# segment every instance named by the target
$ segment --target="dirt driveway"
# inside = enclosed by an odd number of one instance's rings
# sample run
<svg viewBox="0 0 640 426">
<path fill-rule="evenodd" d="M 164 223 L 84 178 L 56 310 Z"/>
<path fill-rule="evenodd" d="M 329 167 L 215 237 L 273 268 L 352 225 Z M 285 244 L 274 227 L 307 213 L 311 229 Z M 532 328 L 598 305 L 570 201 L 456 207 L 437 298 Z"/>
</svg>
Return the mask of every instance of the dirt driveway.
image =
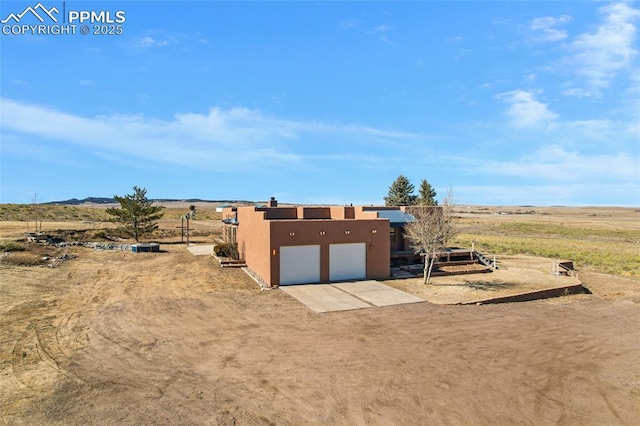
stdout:
<svg viewBox="0 0 640 426">
<path fill-rule="evenodd" d="M 0 266 L 0 413 L 4 424 L 202 424 L 206 425 L 331 424 L 393 425 L 408 424 L 634 424 L 640 416 L 640 306 L 626 297 L 590 295 L 516 304 L 477 306 L 442 306 L 422 303 L 331 313 L 315 314 L 282 291 L 263 291 L 240 270 L 224 270 L 208 256 L 192 256 L 183 246 L 167 246 L 164 254 L 138 254 L 77 249 L 79 257 L 55 269 L 34 269 Z M 637 279 L 627 284 L 639 286 Z"/>
</svg>

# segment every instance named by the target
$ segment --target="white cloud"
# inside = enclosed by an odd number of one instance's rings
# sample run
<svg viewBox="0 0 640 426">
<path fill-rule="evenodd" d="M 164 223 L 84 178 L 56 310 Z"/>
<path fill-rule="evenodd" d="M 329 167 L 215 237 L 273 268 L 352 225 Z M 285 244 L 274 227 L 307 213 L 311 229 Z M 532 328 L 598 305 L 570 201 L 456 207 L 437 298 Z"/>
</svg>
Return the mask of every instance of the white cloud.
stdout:
<svg viewBox="0 0 640 426">
<path fill-rule="evenodd" d="M 529 28 L 532 34 L 532 40 L 542 42 L 555 42 L 563 40 L 567 38 L 567 31 L 555 28 L 560 25 L 565 24 L 571 21 L 571 16 L 563 15 L 558 17 L 553 17 L 549 16 L 545 17 L 539 17 L 532 20 L 529 26 Z"/>
<path fill-rule="evenodd" d="M 12 79 L 11 77 L 11 84 L 17 86 L 30 87 L 30 85 L 28 81 L 21 79 L 13 77 Z"/>
<path fill-rule="evenodd" d="M 373 32 L 386 32 L 390 30 L 391 29 L 388 25 L 384 24 L 382 24 L 372 29 Z"/>
<path fill-rule="evenodd" d="M 626 105 L 629 110 L 633 112 L 631 114 L 636 124 L 640 122 L 640 69 L 636 69 L 636 72 L 632 73 L 630 77 L 630 83 L 629 87 L 625 91 L 625 97 L 627 98 Z"/>
<path fill-rule="evenodd" d="M 169 45 L 169 42 L 165 40 L 157 40 L 150 36 L 145 36 L 136 40 L 134 44 L 137 47 L 143 48 L 156 47 L 160 47 Z"/>
<path fill-rule="evenodd" d="M 93 152 L 111 153 L 113 157 L 124 156 L 202 169 L 232 170 L 276 165 L 280 167 L 303 167 L 303 163 L 320 159 L 328 152 L 351 161 L 345 150 L 359 144 L 370 147 L 372 143 L 380 142 L 385 145 L 413 137 L 413 135 L 357 125 L 286 120 L 265 115 L 259 111 L 242 108 L 221 109 L 212 107 L 207 114 L 195 113 L 177 114 L 170 120 L 162 120 L 136 115 L 117 114 L 108 116 L 86 117 L 66 113 L 43 107 L 0 98 L 0 108 L 3 112 L 0 129 L 4 135 L 25 135 L 49 141 L 60 141 L 89 149 Z M 349 139 L 351 146 L 339 142 Z"/>
<path fill-rule="evenodd" d="M 601 118 L 568 121 L 556 119 L 547 127 L 504 127 L 498 132 L 484 133 L 483 128 L 476 125 L 473 132 L 465 132 L 473 142 L 473 146 L 466 152 L 438 159 L 446 164 L 452 175 L 476 176 L 478 182 L 488 182 L 486 187 L 489 194 L 494 195 L 493 183 L 504 182 L 504 200 L 493 199 L 493 203 L 524 204 L 554 203 L 553 199 L 558 198 L 558 204 L 563 204 L 569 200 L 592 200 L 613 205 L 622 203 L 629 204 L 640 203 L 640 119 L 621 119 Z M 520 90 L 501 95 L 505 100 L 514 101 L 519 98 L 522 103 L 528 104 L 538 102 Z M 607 188 L 605 193 L 583 191 L 588 186 Z M 536 117 L 539 113 L 521 114 L 512 111 L 515 117 Z M 469 193 L 464 199 L 473 199 L 473 194 Z M 551 191 L 545 195 L 544 189 Z M 458 186 L 455 193 L 460 194 Z"/>
<path fill-rule="evenodd" d="M 357 27 L 361 25 L 362 21 L 358 19 L 347 19 L 349 20 L 344 20 L 340 21 L 338 25 L 339 25 L 340 29 L 345 30 Z"/>
<path fill-rule="evenodd" d="M 209 44 L 209 41 L 203 33 L 198 31 L 198 32 L 195 33 L 194 38 L 199 42 L 203 44 Z"/>
<path fill-rule="evenodd" d="M 601 94 L 599 90 L 577 87 L 572 87 L 562 91 L 563 94 L 569 96 L 580 98 L 597 98 L 601 96 Z"/>
<path fill-rule="evenodd" d="M 469 185 L 455 187 L 455 196 L 465 200 L 467 204 L 525 205 L 532 205 L 536 206 L 553 205 L 581 206 L 592 205 L 621 206 L 636 207 L 640 201 L 640 197 L 632 194 L 640 194 L 640 185 L 636 183 L 623 184 L 617 183 L 601 183 L 593 182 L 583 183 L 577 182 L 568 184 L 564 183 L 558 184 L 545 182 L 513 186 L 507 184 L 501 185 Z M 593 193 L 604 194 L 594 203 Z"/>
<path fill-rule="evenodd" d="M 586 176 L 599 176 L 600 182 L 614 179 L 625 179 L 632 180 L 638 178 L 639 159 L 630 157 L 627 153 L 620 153 L 589 155 L 582 154 L 578 151 L 569 151 L 559 145 L 550 145 L 541 148 L 517 161 L 509 162 L 497 162 L 492 165 L 493 172 L 514 176 L 544 180 L 580 181 Z"/>
<path fill-rule="evenodd" d="M 592 119 L 588 120 L 578 120 L 563 122 L 558 125 L 558 133 L 563 134 L 565 138 L 570 137 L 582 145 L 586 145 L 589 141 L 606 142 L 610 148 L 615 146 L 617 141 L 623 142 L 627 139 L 624 128 L 626 123 L 620 122 L 616 122 L 606 119 Z"/>
<path fill-rule="evenodd" d="M 509 118 L 511 124 L 516 127 L 528 127 L 551 123 L 559 116 L 550 111 L 545 104 L 537 100 L 532 92 L 517 89 L 497 95 L 497 98 L 509 104 L 506 114 Z"/>
<path fill-rule="evenodd" d="M 451 156 L 441 156 L 437 162 L 446 164 L 450 176 L 467 176 L 475 178 L 477 186 L 467 186 L 468 180 L 460 185 L 454 185 L 456 196 L 472 204 L 474 198 L 483 202 L 511 205 L 518 204 L 579 204 L 640 205 L 640 158 L 637 145 L 637 138 L 633 138 L 631 129 L 626 128 L 624 123 L 594 120 L 586 122 L 559 123 L 548 130 L 525 135 L 520 129 L 510 134 L 513 141 L 517 142 L 510 147 L 476 150 Z M 611 143 L 618 137 L 626 141 L 619 144 Z"/>
<path fill-rule="evenodd" d="M 378 40 L 384 43 L 388 44 L 392 44 L 388 36 L 389 32 L 393 28 L 385 24 L 382 24 L 377 26 L 366 32 L 365 34 L 376 35 Z"/>
<path fill-rule="evenodd" d="M 636 27 L 633 22 L 640 17 L 640 10 L 631 7 L 625 3 L 618 3 L 600 7 L 600 12 L 605 15 L 604 21 L 592 32 L 580 34 L 571 42 L 569 47 L 573 54 L 569 62 L 594 90 L 582 92 L 576 91 L 567 93 L 582 96 L 607 88 L 614 77 L 623 70 L 628 69 L 632 66 L 632 60 L 638 53 L 635 47 L 636 43 Z"/>
</svg>

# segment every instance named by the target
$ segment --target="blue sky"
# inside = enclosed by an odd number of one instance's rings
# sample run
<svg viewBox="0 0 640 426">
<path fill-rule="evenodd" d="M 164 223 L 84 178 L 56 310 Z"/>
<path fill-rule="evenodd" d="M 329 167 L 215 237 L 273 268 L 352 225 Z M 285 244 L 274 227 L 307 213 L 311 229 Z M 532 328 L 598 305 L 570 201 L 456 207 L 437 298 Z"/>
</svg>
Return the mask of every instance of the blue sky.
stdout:
<svg viewBox="0 0 640 426">
<path fill-rule="evenodd" d="M 404 173 L 416 186 L 425 177 L 442 197 L 450 187 L 458 203 L 500 205 L 611 205 L 640 206 L 640 71 L 639 44 L 640 4 L 636 2 L 531 1 L 293 2 L 42 1 L 42 6 L 69 25 L 69 11 L 109 12 L 111 20 L 122 10 L 125 21 L 119 24 L 88 23 L 90 34 L 82 35 L 78 21 L 75 34 L 33 34 L 21 30 L 23 24 L 40 24 L 32 14 L 11 18 L 39 2 L 0 2 L 0 20 L 9 19 L 0 35 L 1 203 L 30 203 L 36 193 L 40 202 L 129 193 L 134 185 L 147 188 L 150 198 L 185 198 L 265 200 L 274 195 L 283 202 L 379 204 L 396 176 Z M 123 34 L 97 35 L 93 32 L 116 24 Z"/>
</svg>

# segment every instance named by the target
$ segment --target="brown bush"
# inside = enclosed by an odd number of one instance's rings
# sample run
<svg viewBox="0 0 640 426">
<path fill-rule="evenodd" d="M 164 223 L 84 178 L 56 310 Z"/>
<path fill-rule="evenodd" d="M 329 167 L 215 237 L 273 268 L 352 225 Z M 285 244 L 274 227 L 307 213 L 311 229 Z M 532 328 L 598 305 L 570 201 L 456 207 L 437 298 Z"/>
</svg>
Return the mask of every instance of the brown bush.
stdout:
<svg viewBox="0 0 640 426">
<path fill-rule="evenodd" d="M 238 249 L 236 244 L 228 243 L 221 243 L 214 246 L 214 252 L 216 256 L 221 257 L 226 257 L 237 260 L 239 257 Z"/>
<path fill-rule="evenodd" d="M 2 263 L 15 265 L 22 266 L 38 266 L 46 262 L 41 255 L 36 254 L 28 252 L 12 252 L 3 257 L 2 258 Z"/>
</svg>

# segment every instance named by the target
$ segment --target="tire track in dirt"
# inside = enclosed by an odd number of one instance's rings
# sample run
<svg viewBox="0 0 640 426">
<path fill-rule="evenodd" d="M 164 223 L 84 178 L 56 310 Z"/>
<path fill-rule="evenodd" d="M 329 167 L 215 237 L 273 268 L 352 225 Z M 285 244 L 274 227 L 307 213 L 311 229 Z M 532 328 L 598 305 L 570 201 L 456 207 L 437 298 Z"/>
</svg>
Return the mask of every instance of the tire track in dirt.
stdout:
<svg viewBox="0 0 640 426">
<path fill-rule="evenodd" d="M 57 375 L 63 375 L 78 383 L 85 383 L 82 379 L 69 371 L 67 365 L 72 362 L 64 353 L 55 340 L 52 340 L 56 336 L 53 327 L 47 327 L 48 331 L 55 336 L 48 335 L 42 324 L 31 322 L 25 329 L 13 348 L 13 357 L 12 362 L 13 374 L 18 381 L 31 389 L 40 390 L 45 382 L 51 384 L 58 380 Z"/>
<path fill-rule="evenodd" d="M 72 355 L 78 351 L 85 349 L 88 343 L 88 325 L 83 318 L 85 313 L 92 311 L 95 304 L 95 300 L 100 291 L 101 280 L 85 280 L 81 281 L 69 272 L 65 285 L 56 287 L 47 285 L 55 290 L 56 298 L 51 305 L 58 309 L 49 310 L 53 315 L 31 320 L 13 346 L 12 368 L 16 379 L 24 385 L 35 390 L 40 390 L 44 387 L 50 387 L 63 376 L 77 383 L 85 383 L 80 375 L 72 373 L 69 368 L 73 364 Z M 104 276 L 102 269 L 97 269 L 96 276 Z M 51 273 L 64 274 L 63 267 Z M 66 306 L 72 306 L 78 310 L 68 312 Z M 106 279 L 110 278 L 107 273 Z"/>
<path fill-rule="evenodd" d="M 638 311 L 635 305 L 589 301 L 558 305 L 542 302 L 498 306 L 464 307 L 406 306 L 318 315 L 277 291 L 262 291 L 236 271 L 223 271 L 208 259 L 194 258 L 171 246 L 176 251 L 155 256 L 91 252 L 75 261 L 79 270 L 48 273 L 51 282 L 41 288 L 43 297 L 28 297 L 45 303 L 15 304 L 10 318 L 0 318 L 2 343 L 12 359 L 27 347 L 29 354 L 18 367 L 37 389 L 27 388 L 13 377 L 8 382 L 15 395 L 1 401 L 8 423 L 55 424 L 274 424 L 413 424 L 464 423 L 511 424 L 516 423 L 631 424 L 639 376 L 637 333 Z M 611 414 L 599 391 L 618 412 Z"/>
<path fill-rule="evenodd" d="M 170 372 L 165 366 L 158 365 L 158 360 L 168 355 L 165 350 L 173 353 L 191 350 L 180 342 L 185 337 L 173 335 L 172 331 L 177 325 L 175 320 L 160 317 L 158 322 L 146 320 L 145 315 L 169 309 L 178 317 L 182 317 L 183 305 L 187 306 L 197 321 L 207 322 L 207 318 L 200 318 L 196 311 L 212 309 L 200 300 L 155 298 L 139 303 L 116 303 L 105 308 L 96 318 L 95 325 L 91 332 L 91 353 L 83 355 L 82 368 L 92 365 L 100 365 L 106 362 L 105 357 L 109 356 L 110 364 L 126 365 L 129 375 L 122 375 L 119 368 L 97 368 L 87 373 L 90 378 L 89 385 L 107 382 L 146 393 L 148 397 L 161 400 L 168 398 L 189 399 L 192 390 L 202 386 L 189 365 L 174 364 Z M 271 424 L 271 420 L 252 414 L 248 406 L 242 408 L 233 402 L 239 399 L 233 390 L 234 386 L 232 378 L 207 386 L 213 394 L 212 407 L 222 423 L 235 424 L 263 425 Z M 234 341 L 233 349 L 224 349 L 227 356 L 223 357 L 218 374 L 223 375 L 226 369 L 236 366 L 236 354 L 241 353 L 248 341 L 248 337 Z M 163 336 L 158 335 L 159 330 L 166 330 Z M 167 349 L 177 344 L 181 348 Z M 226 303 L 218 298 L 217 303 Z M 197 397 L 203 398 L 201 391 Z"/>
<path fill-rule="evenodd" d="M 82 312 L 76 311 L 60 321 L 56 329 L 56 342 L 58 347 L 64 356 L 71 362 L 71 355 L 78 351 L 86 349 L 89 344 L 88 327 L 90 326 L 84 321 Z"/>
<path fill-rule="evenodd" d="M 102 269 L 89 267 L 77 273 L 73 265 L 74 260 L 54 269 L 28 269 L 3 267 L 3 275 L 17 275 L 21 281 L 20 287 L 3 287 L 3 295 L 1 328 L 12 332 L 0 336 L 0 362 L 0 373 L 11 375 L 16 382 L 4 384 L 5 391 L 0 391 L 0 402 L 2 417 L 9 418 L 17 407 L 30 405 L 32 398 L 26 395 L 46 395 L 53 391 L 59 382 L 68 381 L 78 386 L 85 384 L 82 374 L 75 373 L 74 353 L 85 349 L 88 344 L 88 323 L 85 318 L 90 318 L 105 281 L 112 278 Z M 34 295 L 33 299 L 20 303 L 15 297 L 21 287 Z M 90 250 L 79 250 L 82 258 L 89 260 L 90 265 L 97 265 L 94 252 Z M 16 333 L 16 321 L 25 321 L 21 331 Z"/>
</svg>

